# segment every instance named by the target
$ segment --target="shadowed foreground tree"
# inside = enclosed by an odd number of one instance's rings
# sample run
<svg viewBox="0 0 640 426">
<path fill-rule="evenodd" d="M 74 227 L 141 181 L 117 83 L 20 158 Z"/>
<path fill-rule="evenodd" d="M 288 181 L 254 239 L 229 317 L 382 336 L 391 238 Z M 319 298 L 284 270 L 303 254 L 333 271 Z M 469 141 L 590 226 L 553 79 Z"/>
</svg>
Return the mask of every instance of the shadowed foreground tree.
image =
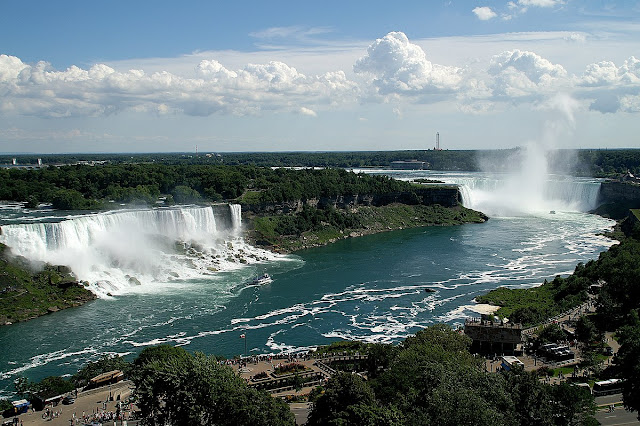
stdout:
<svg viewBox="0 0 640 426">
<path fill-rule="evenodd" d="M 337 373 L 328 383 L 324 393 L 317 401 L 308 421 L 307 425 L 369 425 L 373 426 L 400 425 L 400 415 L 393 410 L 377 406 L 373 392 L 361 377 L 355 374 L 347 373 Z"/>
<path fill-rule="evenodd" d="M 309 424 L 350 425 L 470 425 L 504 426 L 529 425 L 576 425 L 593 424 L 593 397 L 589 393 L 568 385 L 552 386 L 543 383 L 534 374 L 515 369 L 498 373 L 489 373 L 484 370 L 484 361 L 469 353 L 470 339 L 447 326 L 441 324 L 429 327 L 408 338 L 393 350 L 378 350 L 376 353 L 382 362 L 374 364 L 375 377 L 365 382 L 358 376 L 344 373 L 333 376 L 329 381 L 323 395 L 319 397 L 310 417 Z"/>
<path fill-rule="evenodd" d="M 161 346 L 143 351 L 134 363 L 131 375 L 136 387 L 135 392 L 145 425 L 295 425 L 293 416 L 285 403 L 263 392 L 247 387 L 246 383 L 227 366 L 221 365 L 215 357 L 198 353 L 191 355 L 183 349 L 166 346 Z"/>
<path fill-rule="evenodd" d="M 619 341 L 621 345 L 614 362 L 620 368 L 621 377 L 625 378 L 623 385 L 623 399 L 625 407 L 638 412 L 638 418 L 640 421 L 640 319 L 637 311 L 633 310 L 629 316 L 629 320 L 625 326 L 621 328 Z"/>
</svg>

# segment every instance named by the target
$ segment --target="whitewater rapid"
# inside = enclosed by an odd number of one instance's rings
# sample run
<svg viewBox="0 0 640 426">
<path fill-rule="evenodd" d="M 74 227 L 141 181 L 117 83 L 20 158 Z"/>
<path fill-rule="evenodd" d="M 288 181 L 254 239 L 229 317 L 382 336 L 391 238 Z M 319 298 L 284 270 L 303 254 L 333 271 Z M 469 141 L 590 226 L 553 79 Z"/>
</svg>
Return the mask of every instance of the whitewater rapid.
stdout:
<svg viewBox="0 0 640 426">
<path fill-rule="evenodd" d="M 242 237 L 241 206 L 232 204 L 211 207 L 187 206 L 167 208 L 115 211 L 75 216 L 51 217 L 47 217 L 45 221 L 2 226 L 0 241 L 10 247 L 13 255 L 21 256 L 33 263 L 35 267 L 44 262 L 51 264 L 69 266 L 78 279 L 85 282 L 88 288 L 102 298 L 137 290 L 138 285 L 147 288 L 182 280 L 201 278 L 223 271 L 228 271 L 253 263 L 273 260 L 277 255 L 247 244 Z"/>
</svg>

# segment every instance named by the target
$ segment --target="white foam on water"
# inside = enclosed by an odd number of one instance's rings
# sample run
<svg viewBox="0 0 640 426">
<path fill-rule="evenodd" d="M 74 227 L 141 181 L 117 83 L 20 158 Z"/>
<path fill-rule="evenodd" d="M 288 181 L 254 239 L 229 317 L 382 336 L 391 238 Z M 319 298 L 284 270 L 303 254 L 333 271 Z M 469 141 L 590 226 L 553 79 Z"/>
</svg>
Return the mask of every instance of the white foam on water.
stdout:
<svg viewBox="0 0 640 426">
<path fill-rule="evenodd" d="M 42 354 L 31 357 L 29 362 L 17 368 L 0 373 L 0 380 L 4 380 L 20 374 L 32 368 L 48 364 L 48 363 L 65 359 L 79 355 L 92 354 L 96 353 L 96 349 L 92 348 L 86 348 L 80 351 L 68 352 L 61 350 Z"/>
<path fill-rule="evenodd" d="M 210 276 L 220 272 L 237 270 L 247 265 L 284 258 L 284 256 L 254 247 L 246 243 L 241 236 L 241 207 L 233 204 L 228 206 L 228 218 L 217 218 L 212 207 L 184 207 L 121 211 L 65 217 L 57 223 L 43 222 L 4 226 L 0 241 L 10 247 L 13 254 L 24 257 L 32 261 L 69 266 L 78 279 L 89 283 L 88 288 L 101 297 L 136 292 L 146 293 L 167 290 L 184 289 L 184 281 Z"/>
</svg>

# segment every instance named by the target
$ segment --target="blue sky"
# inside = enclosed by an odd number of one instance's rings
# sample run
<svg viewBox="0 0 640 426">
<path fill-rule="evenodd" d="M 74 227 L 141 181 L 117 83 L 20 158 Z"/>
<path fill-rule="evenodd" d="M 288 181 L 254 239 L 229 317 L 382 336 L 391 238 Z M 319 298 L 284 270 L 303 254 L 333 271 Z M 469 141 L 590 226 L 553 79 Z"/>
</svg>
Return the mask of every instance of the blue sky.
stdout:
<svg viewBox="0 0 640 426">
<path fill-rule="evenodd" d="M 446 149 L 508 148 L 534 143 L 550 147 L 575 148 L 640 147 L 640 3 L 635 1 L 524 0 L 502 1 L 323 1 L 170 2 L 166 1 L 37 1 L 29 2 L 0 0 L 0 152 L 139 152 L 162 151 L 213 151 L 352 150 L 424 149 L 433 147 L 436 131 Z"/>
</svg>

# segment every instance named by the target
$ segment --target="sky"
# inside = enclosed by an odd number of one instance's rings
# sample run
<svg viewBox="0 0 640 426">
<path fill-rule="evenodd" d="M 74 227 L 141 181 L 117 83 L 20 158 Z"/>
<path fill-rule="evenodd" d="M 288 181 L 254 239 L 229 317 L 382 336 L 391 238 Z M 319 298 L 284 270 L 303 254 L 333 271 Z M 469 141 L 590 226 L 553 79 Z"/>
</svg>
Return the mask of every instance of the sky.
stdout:
<svg viewBox="0 0 640 426">
<path fill-rule="evenodd" d="M 433 148 L 437 131 L 442 149 L 504 149 L 535 144 L 551 148 L 640 148 L 640 0 L 512 0 L 460 1 L 452 0 L 358 1 L 172 1 L 0 0 L 0 153 L 189 152 L 399 150 Z"/>
</svg>

